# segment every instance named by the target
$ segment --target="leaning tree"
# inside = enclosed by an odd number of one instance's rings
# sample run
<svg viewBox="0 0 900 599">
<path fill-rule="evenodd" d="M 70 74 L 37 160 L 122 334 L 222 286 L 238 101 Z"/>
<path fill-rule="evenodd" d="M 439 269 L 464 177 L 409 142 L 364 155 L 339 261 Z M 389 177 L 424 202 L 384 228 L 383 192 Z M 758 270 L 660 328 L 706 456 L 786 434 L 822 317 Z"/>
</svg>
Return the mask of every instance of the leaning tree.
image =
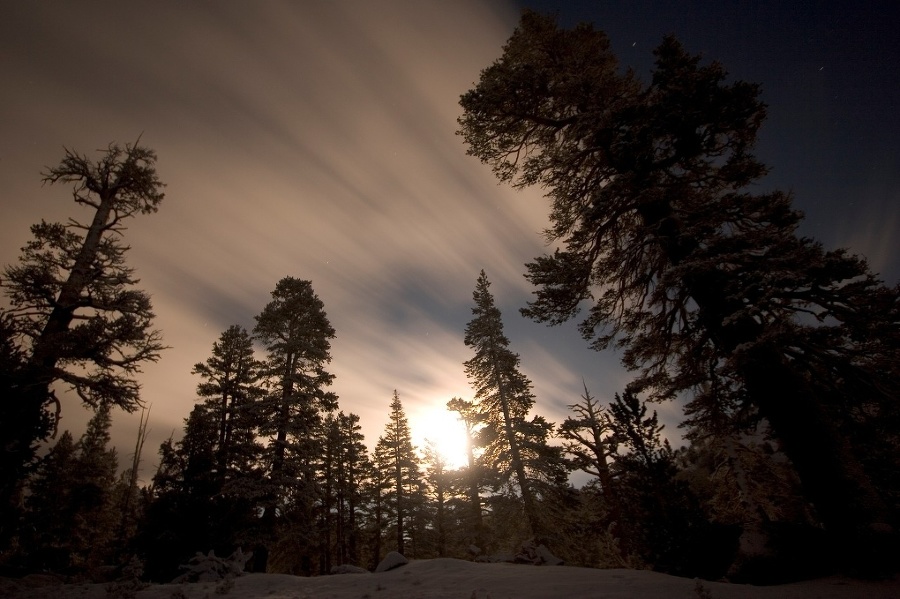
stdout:
<svg viewBox="0 0 900 599">
<path fill-rule="evenodd" d="M 140 406 L 139 386 L 136 377 L 144 363 L 157 360 L 162 347 L 160 333 L 152 328 L 153 315 L 149 295 L 135 287 L 138 281 L 124 259 L 129 247 L 121 241 L 127 220 L 137 215 L 155 212 L 164 196 L 156 170 L 156 153 L 136 143 L 123 147 L 111 143 L 96 162 L 68 148 L 60 164 L 43 172 L 44 183 L 71 183 L 74 202 L 93 211 L 89 222 L 71 218 L 66 224 L 42 222 L 31 227 L 32 239 L 25 244 L 18 264 L 6 267 L 1 285 L 9 306 L 3 313 L 4 335 L 21 353 L 13 375 L 6 373 L 0 412 L 0 442 L 2 446 L 2 489 L 4 501 L 13 497 L 35 454 L 36 444 L 55 433 L 61 406 L 55 393 L 61 386 L 75 392 L 85 404 L 94 408 L 105 404 L 131 411 Z"/>
<path fill-rule="evenodd" d="M 565 479 L 560 451 L 547 443 L 554 426 L 539 416 L 527 418 L 535 402 L 531 382 L 520 370 L 520 357 L 509 348 L 510 343 L 504 332 L 501 314 L 490 291 L 490 283 L 482 269 L 473 292 L 473 319 L 466 325 L 464 343 L 476 354 L 464 363 L 466 374 L 475 393 L 475 410 L 481 426 L 476 435 L 476 443 L 483 451 L 480 459 L 484 467 L 492 469 L 503 483 L 517 486 L 520 493 L 524 515 L 532 535 L 542 539 L 548 533 L 540 509 L 540 489 L 548 484 L 558 486 Z"/>
</svg>

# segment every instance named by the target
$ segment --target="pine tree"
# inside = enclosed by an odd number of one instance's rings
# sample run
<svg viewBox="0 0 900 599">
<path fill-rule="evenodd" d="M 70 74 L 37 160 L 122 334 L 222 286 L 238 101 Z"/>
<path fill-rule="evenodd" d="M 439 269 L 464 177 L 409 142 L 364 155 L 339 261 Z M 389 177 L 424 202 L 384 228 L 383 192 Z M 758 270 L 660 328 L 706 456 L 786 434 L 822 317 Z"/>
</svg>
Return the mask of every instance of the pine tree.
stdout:
<svg viewBox="0 0 900 599">
<path fill-rule="evenodd" d="M 466 326 L 464 343 L 475 351 L 475 356 L 464 363 L 467 376 L 474 390 L 480 422 L 484 425 L 478 432 L 478 445 L 483 448 L 482 461 L 486 467 L 498 473 L 505 483 L 514 480 L 522 499 L 525 515 L 533 535 L 540 536 L 545 533 L 539 515 L 535 487 L 538 480 L 547 473 L 549 480 L 556 481 L 560 476 L 560 465 L 546 443 L 552 427 L 538 416 L 530 421 L 526 419 L 534 403 L 530 382 L 519 370 L 520 357 L 509 349 L 509 340 L 504 334 L 500 310 L 494 305 L 494 299 L 489 290 L 490 283 L 482 269 L 473 295 L 475 306 L 472 310 L 474 317 Z"/>
<path fill-rule="evenodd" d="M 262 404 L 263 411 L 261 433 L 274 436 L 269 447 L 273 480 L 285 474 L 285 463 L 289 450 L 306 466 L 311 465 L 318 452 L 314 442 L 316 429 L 320 428 L 320 413 L 333 410 L 337 404 L 337 397 L 326 389 L 335 377 L 324 369 L 331 360 L 330 341 L 336 335 L 324 311 L 324 305 L 314 292 L 309 281 L 287 277 L 278 282 L 272 294 L 273 299 L 256 318 L 254 336 L 263 343 L 267 351 L 266 372 L 273 382 L 273 391 Z"/>
<path fill-rule="evenodd" d="M 384 556 L 383 552 L 386 532 L 389 525 L 390 518 L 388 500 L 392 483 L 390 469 L 390 449 L 386 443 L 377 443 L 369 467 L 363 487 L 365 500 L 363 510 L 366 517 L 367 542 L 369 550 L 369 567 L 374 570 Z"/>
<path fill-rule="evenodd" d="M 626 460 L 635 467 L 651 471 L 670 465 L 674 460 L 674 453 L 667 439 L 660 435 L 665 426 L 660 424 L 655 409 L 648 417 L 646 402 L 641 401 L 633 391 L 627 390 L 621 394 L 615 393 L 613 402 L 609 407 L 610 416 L 609 423 L 616 446 L 625 449 L 625 455 L 618 455 L 617 462 L 620 466 Z"/>
<path fill-rule="evenodd" d="M 28 559 L 34 569 L 46 569 L 63 573 L 85 573 L 92 569 L 105 564 L 112 554 L 117 512 L 114 503 L 114 489 L 118 464 L 115 448 L 109 448 L 110 407 L 102 404 L 95 412 L 81 438 L 75 443 L 67 430 L 41 461 L 29 486 L 30 493 L 26 502 L 28 511 L 23 539 L 31 554 Z"/>
<path fill-rule="evenodd" d="M 360 548 L 361 526 L 360 513 L 362 509 L 364 484 L 369 465 L 368 451 L 362 434 L 359 416 L 353 413 L 347 414 L 340 412 L 336 418 L 337 437 L 339 441 L 338 464 L 336 480 L 337 490 L 337 533 L 336 538 L 338 564 L 358 564 L 360 559 Z"/>
<path fill-rule="evenodd" d="M 291 513 L 291 519 L 285 521 L 284 534 L 291 536 L 290 544 L 280 543 L 290 555 L 285 555 L 286 560 L 295 559 L 297 539 L 305 539 L 305 550 L 312 551 L 316 541 L 312 523 L 317 491 L 316 471 L 322 448 L 322 415 L 337 408 L 337 395 L 326 390 L 335 377 L 324 369 L 331 360 L 330 341 L 336 335 L 324 311 L 324 304 L 314 292 L 309 281 L 286 277 L 278 282 L 269 302 L 257 317 L 253 335 L 264 344 L 267 354 L 264 371 L 269 381 L 269 394 L 260 401 L 260 434 L 269 438 L 266 454 L 271 489 L 265 510 L 265 519 L 271 529 L 275 529 L 276 513 Z M 306 571 L 312 566 L 305 562 L 300 570 Z M 304 554 L 303 560 L 309 560 L 309 554 Z"/>
<path fill-rule="evenodd" d="M 670 36 L 656 50 L 656 68 L 648 85 L 618 67 L 606 35 L 585 24 L 564 32 L 552 20 L 527 11 L 498 61 L 483 72 L 478 86 L 462 97 L 461 131 L 473 154 L 491 166 L 500 178 L 517 186 L 542 185 L 553 203 L 548 239 L 559 242 L 559 250 L 528 265 L 528 277 L 537 287 L 536 298 L 523 313 L 540 322 L 559 323 L 574 317 L 583 300 L 594 301 L 580 331 L 599 350 L 614 342 L 625 347 L 625 366 L 641 371 L 640 385 L 662 399 L 707 381 L 709 362 L 716 361 L 717 375 L 741 381 L 749 401 L 770 424 L 797 469 L 825 524 L 846 541 L 868 528 L 895 521 L 839 429 L 843 411 L 865 399 L 884 406 L 900 393 L 896 381 L 875 365 L 896 362 L 900 351 L 900 287 L 888 289 L 873 276 L 864 261 L 841 250 L 831 252 L 795 234 L 801 215 L 791 208 L 789 195 L 779 192 L 756 194 L 743 191 L 768 171 L 751 153 L 766 111 L 757 84 L 730 82 L 721 64 L 704 65 Z"/>
<path fill-rule="evenodd" d="M 258 402 L 263 392 L 260 383 L 262 364 L 254 357 L 252 336 L 242 327 L 232 324 L 213 345 L 212 356 L 204 363 L 194 365 L 193 372 L 203 378 L 197 389 L 198 396 L 202 397 L 208 410 L 217 421 L 218 437 L 216 448 L 216 471 L 223 485 L 241 474 L 247 474 L 257 461 L 259 450 L 256 440 Z"/>
<path fill-rule="evenodd" d="M 45 456 L 41 458 L 28 485 L 30 492 L 25 501 L 25 525 L 22 530 L 20 544 L 29 548 L 28 563 L 33 570 L 63 572 L 71 566 L 71 526 L 75 519 L 78 507 L 71 497 L 77 481 L 76 464 L 77 456 L 75 442 L 70 432 L 66 429 Z"/>
<path fill-rule="evenodd" d="M 216 469 L 218 461 L 219 417 L 208 405 L 201 403 L 194 406 L 189 416 L 185 420 L 183 437 L 177 442 L 171 438 L 161 444 L 159 451 L 160 460 L 149 491 L 149 500 L 136 542 L 137 548 L 146 558 L 146 574 L 157 579 L 172 579 L 178 574 L 178 567 L 199 551 L 215 550 L 219 555 L 226 555 L 238 547 L 246 544 L 240 542 L 257 519 L 256 505 L 240 496 L 224 493 L 221 479 Z"/>
<path fill-rule="evenodd" d="M 609 424 L 616 450 L 612 457 L 611 471 L 620 501 L 623 522 L 619 533 L 627 540 L 623 548 L 639 555 L 642 561 L 656 569 L 674 573 L 695 574 L 694 556 L 690 548 L 695 542 L 704 522 L 696 502 L 685 483 L 675 478 L 678 472 L 674 453 L 667 439 L 662 436 L 664 425 L 659 424 L 657 411 L 648 414 L 647 404 L 631 390 L 626 390 L 621 395 L 617 393 L 609 407 Z"/>
<path fill-rule="evenodd" d="M 25 245 L 19 265 L 5 268 L 2 286 L 11 307 L 1 315 L 5 324 L 11 324 L 17 343 L 26 356 L 18 384 L 0 405 L 0 440 L 5 448 L 0 465 L 0 499 L 5 504 L 17 488 L 35 454 L 36 443 L 46 439 L 54 432 L 59 416 L 59 403 L 51 386 L 57 382 L 73 390 L 88 406 L 113 405 L 132 411 L 140 405 L 139 385 L 135 379 L 145 361 L 155 361 L 163 348 L 159 333 L 151 328 L 153 315 L 148 294 L 133 287 L 138 282 L 125 262 L 126 247 L 121 241 L 125 221 L 139 213 L 154 213 L 164 196 L 155 168 L 156 156 L 153 151 L 135 144 L 122 148 L 112 143 L 97 162 L 68 149 L 60 164 L 42 173 L 46 183 L 72 183 L 75 202 L 94 211 L 89 225 L 72 218 L 66 224 L 42 222 L 31 227 L 33 239 Z"/>
<path fill-rule="evenodd" d="M 158 451 L 159 461 L 147 493 L 145 508 L 135 541 L 135 547 L 145 560 L 145 573 L 151 580 L 170 580 L 179 574 L 178 566 L 184 563 L 197 551 L 208 551 L 207 520 L 208 509 L 198 510 L 196 496 L 189 493 L 189 488 L 196 489 L 197 485 L 191 483 L 187 480 L 188 458 L 182 444 L 171 436 L 161 444 Z M 203 409 L 195 405 L 194 410 Z"/>
<path fill-rule="evenodd" d="M 419 488 L 420 477 L 419 462 L 412 441 L 408 420 L 403 409 L 398 392 L 395 389 L 390 406 L 389 421 L 386 425 L 384 435 L 380 437 L 376 445 L 375 458 L 378 470 L 383 474 L 389 483 L 386 503 L 395 527 L 395 538 L 396 550 L 401 553 L 405 551 L 408 534 L 407 526 L 413 515 L 413 507 L 417 502 L 416 494 Z"/>
<path fill-rule="evenodd" d="M 612 432 L 606 410 L 590 394 L 585 384 L 584 393 L 581 397 L 583 402 L 569 405 L 569 409 L 575 413 L 575 417 L 567 417 L 558 430 L 559 436 L 566 440 L 565 450 L 571 457 L 574 467 L 598 478 L 604 496 L 612 507 L 616 502 L 612 479 L 609 468 L 609 457 L 615 450 L 610 438 Z"/>
<path fill-rule="evenodd" d="M 358 564 L 359 554 L 358 549 L 360 533 L 357 520 L 362 500 L 362 484 L 368 465 L 367 449 L 364 443 L 358 415 L 341 413 L 327 415 L 324 422 L 324 445 L 319 474 L 320 498 L 319 513 L 322 554 L 320 558 L 320 572 L 329 573 L 333 565 Z"/>
<path fill-rule="evenodd" d="M 118 466 L 118 459 L 116 449 L 109 447 L 111 422 L 110 406 L 104 403 L 95 412 L 85 432 L 76 445 L 77 456 L 75 465 L 78 482 L 72 494 L 72 502 L 80 508 L 71 529 L 73 538 L 73 558 L 78 559 L 78 567 L 89 568 L 103 565 L 111 555 L 116 522 L 114 495 Z"/>
<path fill-rule="evenodd" d="M 468 541 L 480 549 L 485 549 L 486 536 L 484 528 L 481 496 L 484 478 L 480 461 L 475 458 L 475 438 L 479 425 L 479 416 L 474 403 L 454 396 L 447 404 L 448 410 L 458 413 L 458 418 L 465 425 L 466 441 L 467 465 L 458 476 L 468 501 L 468 517 L 464 519 L 470 540 Z"/>
<path fill-rule="evenodd" d="M 219 421 L 217 415 L 205 404 L 195 404 L 185 422 L 183 438 L 176 444 L 184 464 L 183 482 L 186 493 L 197 498 L 209 498 L 220 492 L 219 476 L 216 471 L 217 457 L 218 427 Z"/>
<path fill-rule="evenodd" d="M 448 503 L 452 495 L 451 486 L 451 470 L 447 465 L 445 459 L 435 444 L 427 440 L 426 446 L 423 453 L 423 463 L 425 467 L 424 478 L 433 508 L 433 528 L 436 534 L 435 545 L 435 552 L 438 557 L 446 557 L 448 548 L 448 535 L 450 528 L 449 522 Z"/>
</svg>

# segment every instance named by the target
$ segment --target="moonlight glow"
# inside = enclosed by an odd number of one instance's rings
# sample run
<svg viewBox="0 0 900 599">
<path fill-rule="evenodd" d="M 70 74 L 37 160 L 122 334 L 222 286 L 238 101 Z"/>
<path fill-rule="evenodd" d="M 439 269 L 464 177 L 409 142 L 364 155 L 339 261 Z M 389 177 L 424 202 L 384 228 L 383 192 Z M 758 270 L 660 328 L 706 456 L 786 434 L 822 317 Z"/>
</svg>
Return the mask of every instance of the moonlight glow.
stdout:
<svg viewBox="0 0 900 599">
<path fill-rule="evenodd" d="M 467 462 L 465 426 L 457 419 L 456 414 L 441 407 L 424 410 L 411 423 L 412 432 L 415 437 L 420 450 L 424 450 L 428 442 L 434 443 L 437 450 L 443 457 L 448 468 L 459 468 L 465 466 Z"/>
</svg>

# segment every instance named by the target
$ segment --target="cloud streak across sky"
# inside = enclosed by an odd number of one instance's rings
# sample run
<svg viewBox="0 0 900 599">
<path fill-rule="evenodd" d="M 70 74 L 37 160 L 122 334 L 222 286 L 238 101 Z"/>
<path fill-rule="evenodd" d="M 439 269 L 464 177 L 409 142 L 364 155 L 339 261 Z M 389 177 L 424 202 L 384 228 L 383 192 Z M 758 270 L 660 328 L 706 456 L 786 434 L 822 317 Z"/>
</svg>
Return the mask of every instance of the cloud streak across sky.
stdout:
<svg viewBox="0 0 900 599">
<path fill-rule="evenodd" d="M 20 135 L 33 142 L 21 153 L 22 138 L 7 140 L 2 162 L 9 177 L 24 178 L 3 256 L 11 262 L 27 236 L 27 225 L 41 218 L 64 218 L 74 209 L 64 188 L 39 189 L 38 169 L 59 160 L 63 143 L 83 151 L 141 138 L 159 154 L 158 171 L 168 194 L 158 214 L 132 220 L 126 238 L 133 247 L 129 259 L 150 293 L 168 349 L 158 364 L 146 367 L 143 398 L 153 404 L 151 445 L 178 428 L 193 403 L 197 379 L 189 373 L 193 364 L 205 360 L 219 334 L 233 322 L 250 328 L 278 280 L 287 275 L 311 280 L 337 332 L 331 368 L 343 410 L 360 413 L 369 444 L 382 432 L 393 388 L 398 390 L 411 418 L 456 396 L 471 397 L 461 362 L 471 356 L 461 340 L 478 271 L 487 271 L 513 337 L 521 319 L 515 312 L 527 294 L 523 263 L 543 251 L 546 204 L 536 193 L 516 193 L 497 185 L 491 174 L 467 155 L 456 132 L 457 98 L 495 56 L 517 18 L 516 9 L 470 2 L 444 6 L 427 3 L 269 3 L 187 3 L 54 5 L 52 10 L 20 10 L 14 54 L 5 60 L 22 87 L 6 100 L 5 114 L 18 114 Z M 565 340 L 576 352 L 587 354 L 577 336 Z M 79 420 L 70 408 L 62 424 Z M 578 383 L 582 374 L 573 369 L 567 373 Z M 558 380 L 543 388 L 560 389 Z"/>
<path fill-rule="evenodd" d="M 455 131 L 459 97 L 500 52 L 518 18 L 518 8 L 499 2 L 161 2 L 9 3 L 2 31 L 0 70 L 6 90 L 0 96 L 0 176 L 4 186 L 2 262 L 12 263 L 28 236 L 28 225 L 41 219 L 64 220 L 77 210 L 64 186 L 41 188 L 39 170 L 60 160 L 63 144 L 83 152 L 138 139 L 158 152 L 158 174 L 168 187 L 159 214 L 134 218 L 125 237 L 133 247 L 128 260 L 153 298 L 158 325 L 170 347 L 142 378 L 144 400 L 153 406 L 145 460 L 154 463 L 157 444 L 180 427 L 195 401 L 193 365 L 206 359 L 217 336 L 232 323 L 250 328 L 278 280 L 286 275 L 311 280 L 337 333 L 331 367 L 342 410 L 359 414 L 370 447 L 384 428 L 392 390 L 397 389 L 416 431 L 416 418 L 455 396 L 472 398 L 461 363 L 472 355 L 462 342 L 478 271 L 485 268 L 525 373 L 534 381 L 538 412 L 559 423 L 586 383 L 594 394 L 607 399 L 630 379 L 613 353 L 590 353 L 572 325 L 551 329 L 523 320 L 516 312 L 530 297 L 523 264 L 547 250 L 541 236 L 549 206 L 538 191 L 516 192 L 497 184 L 489 170 L 468 156 Z M 126 456 L 138 419 L 118 414 L 113 438 Z M 76 428 L 89 414 L 68 405 L 62 426 Z M 867 223 L 842 234 L 864 239 Z"/>
</svg>

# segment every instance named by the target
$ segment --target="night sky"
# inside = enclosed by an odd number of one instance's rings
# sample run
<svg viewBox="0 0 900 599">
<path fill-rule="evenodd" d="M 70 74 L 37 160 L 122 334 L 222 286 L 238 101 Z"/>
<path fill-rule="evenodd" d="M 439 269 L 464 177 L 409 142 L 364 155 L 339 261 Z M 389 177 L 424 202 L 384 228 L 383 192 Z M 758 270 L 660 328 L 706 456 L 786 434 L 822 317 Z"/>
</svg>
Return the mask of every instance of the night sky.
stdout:
<svg viewBox="0 0 900 599">
<path fill-rule="evenodd" d="M 84 152 L 137 140 L 158 152 L 158 175 L 168 186 L 159 213 L 134 219 L 128 225 L 129 259 L 152 299 L 167 349 L 159 362 L 145 367 L 142 396 L 153 408 L 143 462 L 152 469 L 160 441 L 179 431 L 196 398 L 192 365 L 208 359 L 212 344 L 231 323 L 250 328 L 280 277 L 310 279 L 336 331 L 330 367 L 342 410 L 359 414 L 370 448 L 383 431 L 393 390 L 397 388 L 419 445 L 451 396 L 472 397 L 461 363 L 472 355 L 462 342 L 478 272 L 485 269 L 523 371 L 533 380 L 537 412 L 558 423 L 582 391 L 582 378 L 597 397 L 606 399 L 632 379 L 614 352 L 592 353 L 571 325 L 551 329 L 525 320 L 517 313 L 531 295 L 523 264 L 547 250 L 540 232 L 547 226 L 548 203 L 538 189 L 518 192 L 497 184 L 488 168 L 469 156 L 455 132 L 459 98 L 499 54 L 525 4 L 494 1 L 365 2 L 4 2 L 0 34 L 0 184 L 3 188 L 0 263 L 15 263 L 33 222 L 90 216 L 75 205 L 66 186 L 41 187 L 40 171 L 63 157 L 62 145 Z M 565 27 L 586 19 L 607 32 L 621 61 L 647 81 L 654 47 L 671 32 L 691 51 L 722 62 L 734 78 L 760 82 L 770 111 L 756 152 L 773 170 L 759 187 L 789 189 L 807 216 L 800 233 L 863 254 L 890 285 L 900 278 L 896 239 L 900 233 L 900 48 L 897 10 L 892 3 L 720 2 L 535 2 L 526 4 L 542 12 L 556 12 Z M 117 413 L 113 433 L 123 463 L 130 454 L 138 416 Z M 89 413 L 72 401 L 64 406 L 62 426 L 80 434 Z M 674 441 L 680 409 L 675 404 L 658 406 Z"/>
</svg>

